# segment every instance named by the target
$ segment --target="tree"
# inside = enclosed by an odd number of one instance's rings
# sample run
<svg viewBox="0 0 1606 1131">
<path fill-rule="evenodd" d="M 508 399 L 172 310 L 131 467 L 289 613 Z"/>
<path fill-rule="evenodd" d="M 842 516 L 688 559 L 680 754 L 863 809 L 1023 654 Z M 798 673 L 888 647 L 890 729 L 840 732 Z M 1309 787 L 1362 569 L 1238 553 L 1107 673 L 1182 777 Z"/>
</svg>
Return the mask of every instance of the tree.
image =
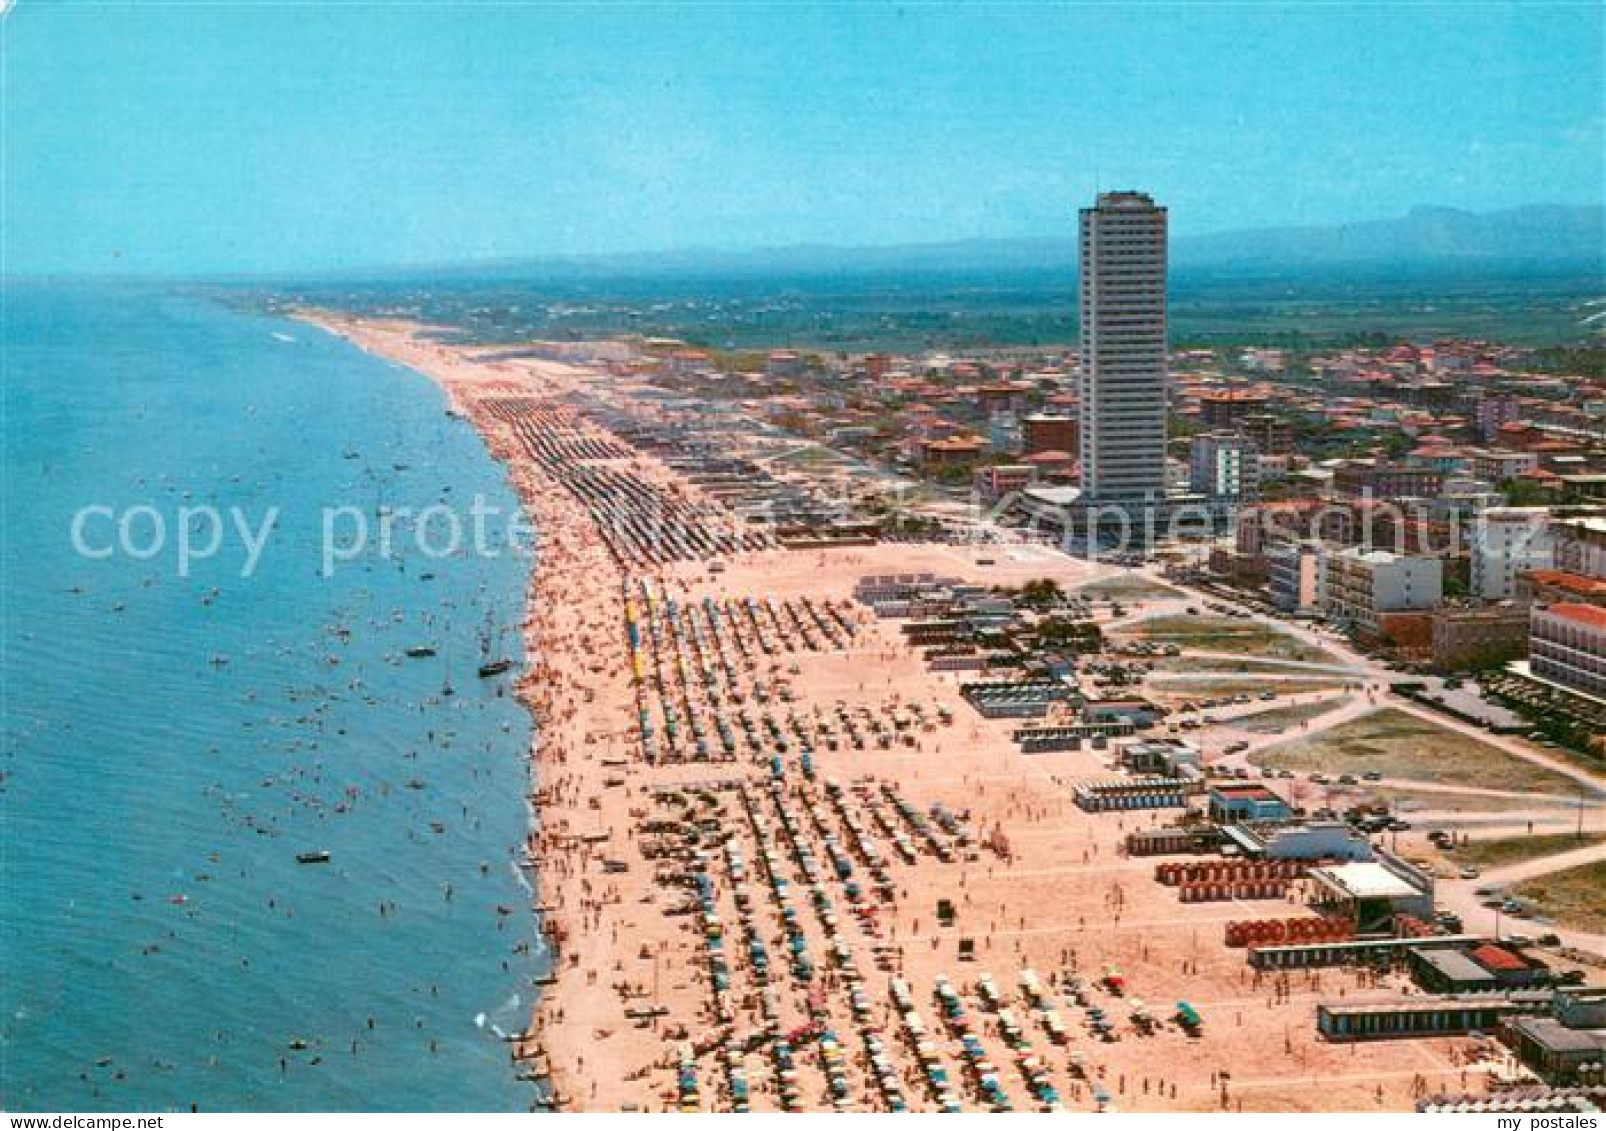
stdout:
<svg viewBox="0 0 1606 1131">
<path fill-rule="evenodd" d="M 1061 588 L 1053 579 L 1044 578 L 1027 582 L 1022 589 L 1022 598 L 1027 604 L 1038 607 L 1058 603 L 1063 595 Z"/>
</svg>

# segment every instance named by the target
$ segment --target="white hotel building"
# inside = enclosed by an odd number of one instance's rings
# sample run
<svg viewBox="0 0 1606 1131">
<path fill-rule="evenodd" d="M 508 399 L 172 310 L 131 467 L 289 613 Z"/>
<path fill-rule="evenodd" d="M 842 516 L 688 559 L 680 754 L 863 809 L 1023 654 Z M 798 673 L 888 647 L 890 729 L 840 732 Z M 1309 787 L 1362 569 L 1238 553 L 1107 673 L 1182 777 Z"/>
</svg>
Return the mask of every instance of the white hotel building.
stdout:
<svg viewBox="0 0 1606 1131">
<path fill-rule="evenodd" d="M 1531 616 L 1529 666 L 1533 675 L 1598 698 L 1606 698 L 1606 608 L 1583 604 L 1560 603 L 1534 609 Z"/>
</svg>

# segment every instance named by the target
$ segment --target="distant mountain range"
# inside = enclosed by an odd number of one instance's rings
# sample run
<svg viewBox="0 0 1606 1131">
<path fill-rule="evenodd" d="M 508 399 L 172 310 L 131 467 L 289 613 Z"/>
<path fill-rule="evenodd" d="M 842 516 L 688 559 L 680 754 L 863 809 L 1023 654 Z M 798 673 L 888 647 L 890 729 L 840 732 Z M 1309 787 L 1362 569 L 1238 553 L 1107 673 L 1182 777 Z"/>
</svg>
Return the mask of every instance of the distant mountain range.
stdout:
<svg viewBox="0 0 1606 1131">
<path fill-rule="evenodd" d="M 1174 238 L 1170 259 L 1177 270 L 1235 270 L 1276 273 L 1337 272 L 1383 268 L 1468 270 L 1482 267 L 1568 269 L 1606 273 L 1606 208 L 1597 206 L 1534 205 L 1479 214 L 1445 207 L 1420 207 L 1399 218 L 1336 225 L 1253 229 Z M 835 275 L 890 273 L 1017 271 L 1075 272 L 1077 235 L 1070 230 L 1065 235 L 868 247 L 797 245 L 738 251 L 703 249 L 606 255 L 506 259 L 382 272 L 386 275 L 420 275 L 494 279 L 569 279 L 682 276 L 735 277 Z"/>
<path fill-rule="evenodd" d="M 1192 237 L 1175 241 L 1172 260 L 1179 266 L 1237 266 L 1335 267 L 1344 265 L 1427 262 L 1575 263 L 1600 269 L 1606 261 L 1606 210 L 1599 206 L 1535 205 L 1480 214 L 1444 207 L 1420 207 L 1401 218 L 1329 226 L 1256 229 Z"/>
</svg>

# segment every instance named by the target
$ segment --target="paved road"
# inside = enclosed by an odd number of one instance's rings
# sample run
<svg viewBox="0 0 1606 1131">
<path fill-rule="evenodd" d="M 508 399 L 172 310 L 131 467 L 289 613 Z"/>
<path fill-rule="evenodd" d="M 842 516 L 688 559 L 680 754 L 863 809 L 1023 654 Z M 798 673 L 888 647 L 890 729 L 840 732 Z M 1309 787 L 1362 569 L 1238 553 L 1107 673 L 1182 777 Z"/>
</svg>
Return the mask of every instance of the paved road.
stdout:
<svg viewBox="0 0 1606 1131">
<path fill-rule="evenodd" d="M 1436 895 L 1439 905 L 1461 916 L 1466 931 L 1494 936 L 1498 928 L 1502 934 L 1523 933 L 1536 935 L 1554 932 L 1568 946 L 1606 956 L 1606 935 L 1554 925 L 1535 924 L 1482 907 L 1475 889 L 1513 885 L 1528 879 L 1573 867 L 1606 860 L 1606 844 L 1599 844 L 1485 871 L 1478 879 L 1471 881 L 1448 881 L 1436 885 Z"/>
<path fill-rule="evenodd" d="M 1297 728 L 1280 734 L 1257 735 L 1228 726 L 1211 728 L 1211 745 L 1217 748 L 1236 740 L 1249 742 L 1247 750 L 1214 760 L 1218 765 L 1245 765 L 1251 755 L 1295 736 L 1303 739 L 1385 708 L 1394 708 L 1574 781 L 1586 808 L 1586 828 L 1597 826 L 1606 798 L 1606 775 L 1540 748 L 1520 737 L 1495 734 L 1389 692 L 1397 674 L 1358 652 L 1344 640 L 1319 626 L 1287 621 L 1250 610 L 1252 621 L 1274 628 L 1333 655 L 1339 662 L 1335 669 L 1356 676 L 1363 685 L 1355 693 L 1323 693 L 1282 698 L 1278 704 L 1305 702 L 1320 698 L 1345 698 L 1342 706 L 1299 724 Z M 1475 888 L 1506 885 L 1606 858 L 1605 843 L 1486 871 L 1475 881 L 1447 880 L 1435 885 L 1439 906 L 1461 916 L 1467 931 L 1491 936 L 1501 933 L 1556 933 L 1565 945 L 1606 957 L 1606 935 L 1554 925 L 1540 925 L 1502 915 L 1481 906 Z M 1373 784 L 1408 788 L 1417 793 L 1443 792 L 1510 800 L 1513 806 L 1496 814 L 1511 835 L 1525 835 L 1529 826 L 1554 828 L 1577 820 L 1564 810 L 1536 805 L 1532 794 L 1405 781 L 1385 781 Z M 1442 827 L 1476 828 L 1481 838 L 1496 836 L 1500 827 L 1474 815 L 1436 814 L 1433 823 Z M 1223 600 L 1169 578 L 1163 581 L 1189 596 L 1172 606 Z M 1315 674 L 1324 666 L 1297 664 Z M 1413 821 L 1424 821 L 1425 814 L 1412 814 Z M 1296 661 L 1276 661 L 1281 665 L 1295 665 Z"/>
</svg>

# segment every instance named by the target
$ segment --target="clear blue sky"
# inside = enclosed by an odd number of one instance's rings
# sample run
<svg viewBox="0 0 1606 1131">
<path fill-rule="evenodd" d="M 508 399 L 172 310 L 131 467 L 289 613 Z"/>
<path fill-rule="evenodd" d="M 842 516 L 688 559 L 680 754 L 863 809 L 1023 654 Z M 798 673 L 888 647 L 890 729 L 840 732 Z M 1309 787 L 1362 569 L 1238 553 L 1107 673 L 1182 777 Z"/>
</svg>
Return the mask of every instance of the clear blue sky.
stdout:
<svg viewBox="0 0 1606 1131">
<path fill-rule="evenodd" d="M 817 242 L 875 244 L 1064 232 L 1095 186 L 1148 188 L 1171 207 L 1176 232 L 1385 217 L 1424 203 L 1483 210 L 1537 202 L 1591 203 L 1603 200 L 1603 14 L 1599 5 L 1205 5 L 1135 9 L 1118 5 L 448 5 L 113 4 L 22 0 L 3 20 L 7 270 L 12 272 L 289 270 L 536 254 Z"/>
</svg>

